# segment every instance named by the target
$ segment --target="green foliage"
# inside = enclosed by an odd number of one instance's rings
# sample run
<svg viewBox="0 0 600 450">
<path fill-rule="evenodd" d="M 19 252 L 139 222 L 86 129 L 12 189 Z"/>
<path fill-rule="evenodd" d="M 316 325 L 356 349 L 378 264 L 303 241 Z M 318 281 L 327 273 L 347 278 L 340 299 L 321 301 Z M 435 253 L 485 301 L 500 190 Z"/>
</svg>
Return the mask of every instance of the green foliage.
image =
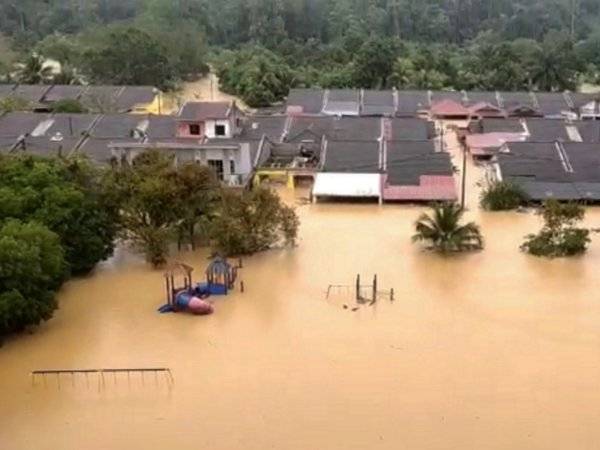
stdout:
<svg viewBox="0 0 600 450">
<path fill-rule="evenodd" d="M 553 257 L 559 257 L 579 255 L 587 251 L 587 246 L 591 241 L 589 229 L 575 226 L 584 219 L 585 211 L 583 207 L 575 203 L 561 203 L 556 200 L 548 200 L 544 204 L 539 214 L 543 217 L 544 225 L 539 234 L 531 234 L 527 236 L 525 241 L 521 247 L 522 250 L 536 256 Z"/>
<path fill-rule="evenodd" d="M 77 100 L 73 99 L 64 99 L 56 102 L 52 104 L 51 108 L 53 113 L 85 113 L 89 111 Z"/>
<path fill-rule="evenodd" d="M 10 96 L 12 97 L 7 97 L 0 99 L 0 112 L 7 112 L 22 111 L 30 109 L 30 103 L 26 100 L 19 97 L 14 97 Z"/>
<path fill-rule="evenodd" d="M 165 88 L 171 87 L 175 80 L 175 74 L 169 62 L 167 50 L 158 39 L 146 32 L 134 27 L 112 27 L 98 44 L 84 53 L 85 66 L 83 68 L 85 74 L 89 80 L 99 84 L 134 85 L 150 85 Z"/>
<path fill-rule="evenodd" d="M 299 220 L 294 210 L 281 201 L 277 194 L 266 188 L 260 188 L 254 191 L 241 193 L 229 191 L 223 192 L 220 207 L 212 225 L 212 236 L 215 247 L 225 255 L 233 255 L 250 254 L 266 250 L 283 241 L 287 245 L 295 245 L 299 224 Z"/>
<path fill-rule="evenodd" d="M 74 273 L 88 272 L 99 262 L 112 254 L 117 227 L 116 220 L 116 206 L 112 201 L 100 182 L 100 174 L 87 161 L 54 159 L 50 160 L 29 156 L 16 157 L 6 156 L 0 158 L 0 218 L 14 218 L 24 222 L 35 221 L 46 226 L 60 237 L 70 271 Z"/>
<path fill-rule="evenodd" d="M 478 225 L 473 222 L 462 225 L 460 221 L 464 212 L 459 205 L 454 203 L 447 203 L 434 206 L 431 215 L 426 214 L 422 214 L 415 224 L 416 233 L 413 237 L 413 242 L 424 242 L 428 243 L 431 249 L 444 253 L 451 253 L 478 250 L 483 248 L 483 239 Z"/>
<path fill-rule="evenodd" d="M 259 47 L 250 47 L 236 52 L 225 52 L 215 61 L 215 65 L 222 89 L 226 92 L 238 95 L 250 106 L 257 107 L 270 105 L 282 99 L 294 84 L 294 79 L 291 69 L 282 59 L 267 49 Z"/>
<path fill-rule="evenodd" d="M 526 195 L 523 189 L 518 185 L 509 181 L 494 181 L 488 183 L 481 192 L 480 197 L 480 204 L 483 209 L 494 211 L 500 211 L 516 209 L 526 200 Z"/>
<path fill-rule="evenodd" d="M 389 77 L 391 76 L 397 48 L 396 42 L 389 39 L 370 39 L 362 45 L 358 51 L 354 60 L 354 84 L 359 87 L 380 89 L 387 86 Z"/>
<path fill-rule="evenodd" d="M 51 82 L 52 77 L 52 68 L 45 64 L 45 60 L 42 56 L 32 52 L 19 66 L 16 76 L 16 82 L 23 84 L 38 84 Z"/>
<path fill-rule="evenodd" d="M 54 294 L 64 279 L 66 266 L 59 236 L 49 230 L 44 226 L 34 222 L 22 222 L 11 219 L 3 222 L 0 226 L 0 336 L 12 332 L 19 331 L 28 326 L 37 324 L 50 318 L 56 306 Z"/>
<path fill-rule="evenodd" d="M 185 235 L 193 245 L 196 235 L 212 214 L 217 197 L 219 187 L 214 174 L 209 168 L 192 163 L 182 165 L 178 168 L 174 167 L 172 158 L 158 151 L 147 151 L 136 157 L 131 165 L 125 164 L 113 170 L 106 183 L 119 199 L 123 238 L 132 243 L 137 249 L 145 254 L 147 261 L 156 267 L 163 265 L 167 259 L 169 251 L 169 244 L 177 238 L 180 242 Z"/>
</svg>

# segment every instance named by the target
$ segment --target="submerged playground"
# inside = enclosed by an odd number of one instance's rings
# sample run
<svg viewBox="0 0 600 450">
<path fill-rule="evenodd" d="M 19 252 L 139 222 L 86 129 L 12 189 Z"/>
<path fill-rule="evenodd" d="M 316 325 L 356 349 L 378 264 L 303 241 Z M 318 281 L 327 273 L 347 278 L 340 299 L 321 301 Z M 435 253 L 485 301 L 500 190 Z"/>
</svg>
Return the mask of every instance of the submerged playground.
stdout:
<svg viewBox="0 0 600 450">
<path fill-rule="evenodd" d="M 139 258 L 124 251 L 89 277 L 71 282 L 63 290 L 57 315 L 33 334 L 19 337 L 0 348 L 0 444 L 8 450 L 132 449 L 227 450 L 240 447 L 249 450 L 326 448 L 330 450 L 415 448 L 424 449 L 472 448 L 501 449 L 593 448 L 600 438 L 597 424 L 600 401 L 600 303 L 594 293 L 599 291 L 600 241 L 595 239 L 584 258 L 551 261 L 532 258 L 517 251 L 524 235 L 539 228 L 538 218 L 531 214 L 468 212 L 469 217 L 481 223 L 488 244 L 484 252 L 443 259 L 411 244 L 412 224 L 422 210 L 414 207 L 318 204 L 297 207 L 302 223 L 299 245 L 295 250 L 275 250 L 244 259 L 235 284 L 226 296 L 209 296 L 216 313 L 201 318 L 188 313 L 160 314 L 157 309 L 167 298 L 163 271 L 153 271 Z M 168 368 L 173 383 L 162 373 L 99 373 L 60 376 L 60 387 L 53 376 L 30 378 L 31 370 L 54 368 L 129 368 Z M 362 296 L 369 297 L 375 273 L 379 292 L 394 289 L 394 301 L 385 298 L 354 311 L 342 307 L 355 296 L 355 275 L 359 274 Z M 178 255 L 178 260 L 194 269 L 190 287 L 205 281 L 211 255 L 203 251 Z M 334 292 L 326 299 L 328 285 L 348 285 L 348 292 Z M 589 225 L 600 222 L 600 210 L 588 211 Z"/>
</svg>

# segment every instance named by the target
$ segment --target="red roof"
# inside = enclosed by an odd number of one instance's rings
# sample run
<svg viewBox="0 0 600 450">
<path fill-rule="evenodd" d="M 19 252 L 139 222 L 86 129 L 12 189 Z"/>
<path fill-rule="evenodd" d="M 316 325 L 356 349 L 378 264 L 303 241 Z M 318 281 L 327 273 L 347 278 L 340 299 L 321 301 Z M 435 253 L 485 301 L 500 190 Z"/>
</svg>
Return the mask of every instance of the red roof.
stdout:
<svg viewBox="0 0 600 450">
<path fill-rule="evenodd" d="M 517 142 L 524 141 L 525 137 L 521 133 L 498 132 L 468 135 L 466 138 L 466 145 L 472 155 L 488 155 L 493 153 L 506 142 Z"/>
<path fill-rule="evenodd" d="M 419 185 L 391 186 L 387 185 L 387 175 L 384 184 L 383 196 L 385 200 L 426 201 L 453 201 L 457 199 L 457 194 L 454 177 L 450 176 L 444 176 L 422 175 L 419 180 Z"/>
<path fill-rule="evenodd" d="M 506 117 L 507 113 L 502 109 L 492 104 L 485 102 L 480 102 L 473 105 L 468 108 L 470 115 L 474 116 L 489 117 Z"/>
<path fill-rule="evenodd" d="M 461 117 L 470 115 L 470 111 L 460 103 L 449 99 L 445 99 L 438 102 L 433 103 L 430 111 L 433 116 L 440 117 Z"/>
</svg>

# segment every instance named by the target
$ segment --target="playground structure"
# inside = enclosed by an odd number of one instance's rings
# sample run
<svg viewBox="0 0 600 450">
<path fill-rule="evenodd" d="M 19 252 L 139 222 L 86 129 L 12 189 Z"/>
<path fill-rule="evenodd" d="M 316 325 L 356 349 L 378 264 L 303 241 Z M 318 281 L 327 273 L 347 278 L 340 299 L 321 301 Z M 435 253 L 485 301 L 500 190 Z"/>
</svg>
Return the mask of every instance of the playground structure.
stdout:
<svg viewBox="0 0 600 450">
<path fill-rule="evenodd" d="M 83 377 L 86 385 L 88 388 L 90 375 L 98 377 L 98 389 L 106 387 L 106 378 L 112 375 L 113 382 L 116 386 L 119 374 L 127 376 L 127 383 L 131 386 L 132 379 L 132 375 L 139 375 L 139 379 L 143 385 L 147 375 L 154 375 L 154 381 L 157 386 L 160 380 L 164 381 L 169 389 L 174 385 L 174 379 L 170 369 L 165 367 L 146 367 L 144 368 L 115 368 L 93 369 L 65 369 L 35 370 L 31 372 L 32 386 L 36 386 L 37 379 L 41 377 L 44 388 L 48 383 L 48 378 L 51 377 L 55 379 L 57 388 L 61 389 L 61 379 L 68 375 L 67 381 L 69 378 L 73 387 L 77 386 L 76 378 Z"/>
<path fill-rule="evenodd" d="M 205 299 L 211 296 L 225 296 L 234 288 L 238 273 L 238 269 L 242 267 L 242 261 L 236 266 L 232 266 L 225 258 L 218 256 L 211 261 L 205 272 L 206 281 L 194 285 L 192 279 L 193 267 L 182 263 L 177 263 L 164 274 L 166 286 L 167 302 L 157 310 L 162 313 L 183 311 L 199 315 L 208 315 L 214 312 L 213 304 Z M 181 285 L 176 283 L 179 277 L 183 280 Z M 243 293 L 243 281 L 241 284 Z"/>
<path fill-rule="evenodd" d="M 345 293 L 348 297 L 352 296 L 358 305 L 368 304 L 370 306 L 374 305 L 381 298 L 389 299 L 390 301 L 394 301 L 394 289 L 392 288 L 388 291 L 378 290 L 378 278 L 377 274 L 374 275 L 372 283 L 367 285 L 361 284 L 361 278 L 360 274 L 357 274 L 354 285 L 329 285 L 326 292 L 326 299 L 329 299 L 333 292 L 340 293 L 340 292 Z M 359 308 L 353 308 L 354 312 Z"/>
</svg>

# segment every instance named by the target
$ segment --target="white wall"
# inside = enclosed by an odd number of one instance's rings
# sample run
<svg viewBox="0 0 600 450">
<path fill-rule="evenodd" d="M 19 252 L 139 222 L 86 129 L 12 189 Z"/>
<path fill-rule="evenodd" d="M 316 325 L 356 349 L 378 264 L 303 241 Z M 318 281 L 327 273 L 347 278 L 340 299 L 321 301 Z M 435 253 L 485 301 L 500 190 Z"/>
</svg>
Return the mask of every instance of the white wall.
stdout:
<svg viewBox="0 0 600 450">
<path fill-rule="evenodd" d="M 233 137 L 232 134 L 232 125 L 229 119 L 222 120 L 206 120 L 205 125 L 205 135 L 209 138 L 229 138 Z M 223 125 L 225 128 L 225 136 L 217 136 L 215 133 L 215 125 Z"/>
</svg>

